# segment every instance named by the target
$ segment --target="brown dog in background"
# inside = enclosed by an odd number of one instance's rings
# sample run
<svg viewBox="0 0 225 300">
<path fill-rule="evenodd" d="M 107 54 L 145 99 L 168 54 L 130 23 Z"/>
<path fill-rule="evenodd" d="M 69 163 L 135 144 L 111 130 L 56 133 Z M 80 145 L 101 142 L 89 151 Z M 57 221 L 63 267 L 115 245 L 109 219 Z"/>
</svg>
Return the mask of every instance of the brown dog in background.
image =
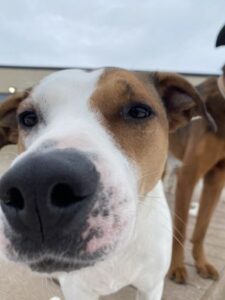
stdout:
<svg viewBox="0 0 225 300">
<path fill-rule="evenodd" d="M 205 255 L 203 242 L 214 210 L 217 204 L 225 182 L 225 65 L 223 68 L 223 75 L 218 78 L 215 77 L 209 78 L 196 87 L 205 102 L 208 110 L 213 117 L 218 127 L 218 129 L 216 133 L 209 129 L 207 124 L 203 119 L 195 120 L 185 127 L 170 135 L 170 150 L 175 157 L 183 162 L 177 173 L 177 180 L 175 204 L 174 230 L 173 253 L 171 266 L 169 274 L 171 279 L 178 283 L 185 283 L 187 278 L 187 273 L 184 264 L 184 253 L 183 244 L 185 240 L 186 224 L 187 226 L 189 208 L 194 187 L 201 178 L 203 179 L 203 188 L 197 220 L 192 238 L 193 246 L 193 256 L 195 260 L 197 271 L 201 277 L 205 278 L 218 279 L 219 274 L 213 265 L 209 263 Z"/>
</svg>

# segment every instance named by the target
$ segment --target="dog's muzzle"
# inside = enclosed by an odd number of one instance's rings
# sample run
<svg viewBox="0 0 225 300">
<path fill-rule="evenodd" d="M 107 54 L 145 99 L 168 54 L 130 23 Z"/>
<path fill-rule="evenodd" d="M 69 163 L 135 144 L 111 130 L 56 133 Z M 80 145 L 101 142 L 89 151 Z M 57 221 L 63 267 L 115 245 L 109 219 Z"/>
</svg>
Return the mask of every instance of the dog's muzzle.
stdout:
<svg viewBox="0 0 225 300">
<path fill-rule="evenodd" d="M 75 252 L 80 252 L 85 249 L 85 241 L 81 237 L 81 233 L 87 226 L 87 217 L 95 201 L 95 196 L 100 185 L 99 174 L 91 160 L 83 153 L 73 150 L 52 150 L 41 153 L 36 153 L 30 154 L 16 163 L 0 180 L 0 196 L 2 209 L 9 225 L 5 228 L 5 234 L 10 240 L 15 250 L 27 256 L 34 257 L 34 253 L 41 255 L 43 251 L 56 254 L 61 252 L 62 244 L 67 247 L 68 256 Z"/>
</svg>

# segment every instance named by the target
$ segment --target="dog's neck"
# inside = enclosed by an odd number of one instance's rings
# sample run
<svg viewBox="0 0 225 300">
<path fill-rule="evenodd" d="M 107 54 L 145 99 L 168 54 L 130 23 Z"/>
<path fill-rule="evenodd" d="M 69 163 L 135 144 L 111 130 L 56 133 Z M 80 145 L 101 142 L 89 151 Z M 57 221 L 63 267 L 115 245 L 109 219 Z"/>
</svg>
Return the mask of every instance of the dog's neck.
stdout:
<svg viewBox="0 0 225 300">
<path fill-rule="evenodd" d="M 219 90 L 224 99 L 225 99 L 225 78 L 222 74 L 218 79 L 217 82 Z"/>
</svg>

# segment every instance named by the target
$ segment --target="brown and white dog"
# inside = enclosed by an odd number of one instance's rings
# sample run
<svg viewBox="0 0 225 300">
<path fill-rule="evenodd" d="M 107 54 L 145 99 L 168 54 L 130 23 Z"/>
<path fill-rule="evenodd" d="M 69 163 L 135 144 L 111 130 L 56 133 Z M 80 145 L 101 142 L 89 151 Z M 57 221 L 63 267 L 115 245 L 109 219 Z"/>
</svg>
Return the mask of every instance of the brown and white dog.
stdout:
<svg viewBox="0 0 225 300">
<path fill-rule="evenodd" d="M 6 258 L 26 265 L 35 271 L 59 278 L 60 283 L 66 300 L 93 300 L 116 291 L 130 283 L 138 289 L 138 300 L 161 300 L 164 279 L 169 267 L 171 255 L 172 231 L 169 211 L 164 196 L 160 180 L 167 156 L 169 127 L 173 130 L 189 121 L 195 114 L 201 114 L 211 121 L 197 92 L 186 80 L 179 76 L 167 73 L 142 73 L 110 68 L 91 71 L 73 70 L 59 71 L 45 78 L 33 88 L 23 94 L 7 99 L 0 107 L 1 145 L 18 142 L 21 153 L 1 179 L 0 186 L 1 209 L 0 214 L 0 251 Z"/>
<path fill-rule="evenodd" d="M 210 278 L 216 280 L 219 275 L 216 269 L 207 259 L 204 249 L 204 240 L 211 217 L 220 197 L 220 195 L 225 183 L 225 66 L 222 74 L 219 78 L 215 77 L 209 78 L 196 87 L 203 99 L 209 112 L 213 116 L 218 128 L 217 133 L 210 130 L 207 123 L 203 120 L 196 120 L 192 122 L 185 127 L 170 135 L 170 149 L 174 156 L 183 162 L 178 170 L 177 177 L 177 181 L 175 211 L 174 223 L 176 240 L 174 237 L 173 248 L 173 256 L 170 271 L 170 277 L 178 283 L 185 283 L 187 278 L 187 273 L 184 264 L 184 250 L 182 245 L 184 244 L 186 227 L 188 219 L 188 212 L 193 190 L 199 179 L 203 178 L 204 183 L 197 220 L 192 240 L 193 244 L 193 254 L 196 264 L 197 272 L 204 278 Z"/>
</svg>

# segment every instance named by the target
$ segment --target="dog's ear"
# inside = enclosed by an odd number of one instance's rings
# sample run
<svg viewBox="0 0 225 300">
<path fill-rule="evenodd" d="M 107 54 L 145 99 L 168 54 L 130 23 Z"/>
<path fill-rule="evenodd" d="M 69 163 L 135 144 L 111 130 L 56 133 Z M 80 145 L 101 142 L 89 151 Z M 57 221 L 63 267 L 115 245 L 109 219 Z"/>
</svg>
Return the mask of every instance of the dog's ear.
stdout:
<svg viewBox="0 0 225 300">
<path fill-rule="evenodd" d="M 0 102 L 0 147 L 1 149 L 4 145 L 11 144 L 15 144 L 17 143 L 18 135 L 18 130 L 17 125 L 16 114 L 18 106 L 22 100 L 28 96 L 30 89 L 28 89 L 23 92 L 17 92 L 14 94 L 9 96 L 2 102 Z"/>
<path fill-rule="evenodd" d="M 173 73 L 159 72 L 155 72 L 154 75 L 154 79 L 155 85 L 162 100 L 167 111 L 169 123 L 170 131 L 174 131 L 174 130 L 187 124 L 193 117 L 198 116 L 205 118 L 211 128 L 215 131 L 217 130 L 216 124 L 211 116 L 207 111 L 205 104 L 196 89 L 186 79 L 179 75 Z"/>
<path fill-rule="evenodd" d="M 222 70 L 223 72 L 223 76 L 225 76 L 225 65 L 223 65 Z"/>
</svg>

